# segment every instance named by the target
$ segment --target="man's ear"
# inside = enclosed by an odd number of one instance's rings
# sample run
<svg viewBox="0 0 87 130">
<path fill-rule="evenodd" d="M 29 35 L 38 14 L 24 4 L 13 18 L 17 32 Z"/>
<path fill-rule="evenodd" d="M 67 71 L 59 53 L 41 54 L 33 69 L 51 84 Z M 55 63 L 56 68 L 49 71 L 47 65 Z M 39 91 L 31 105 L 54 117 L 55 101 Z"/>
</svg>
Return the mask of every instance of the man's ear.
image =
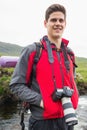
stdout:
<svg viewBox="0 0 87 130">
<path fill-rule="evenodd" d="M 67 23 L 65 20 L 65 28 Z"/>
<path fill-rule="evenodd" d="M 48 21 L 44 20 L 44 26 L 47 27 L 47 22 Z"/>
</svg>

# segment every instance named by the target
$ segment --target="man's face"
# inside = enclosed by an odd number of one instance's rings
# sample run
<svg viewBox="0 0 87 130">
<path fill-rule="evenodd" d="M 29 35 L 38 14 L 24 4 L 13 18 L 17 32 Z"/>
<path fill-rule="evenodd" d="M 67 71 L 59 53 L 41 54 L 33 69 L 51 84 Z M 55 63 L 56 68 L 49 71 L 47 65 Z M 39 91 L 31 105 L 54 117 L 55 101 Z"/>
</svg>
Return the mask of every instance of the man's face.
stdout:
<svg viewBox="0 0 87 130">
<path fill-rule="evenodd" d="M 58 11 L 59 12 L 54 12 L 51 14 L 50 15 L 49 19 L 46 21 L 45 19 L 44 24 L 47 29 L 47 32 L 49 37 L 55 39 L 61 38 L 62 35 L 64 31 L 66 24 L 66 20 L 63 13 Z"/>
</svg>

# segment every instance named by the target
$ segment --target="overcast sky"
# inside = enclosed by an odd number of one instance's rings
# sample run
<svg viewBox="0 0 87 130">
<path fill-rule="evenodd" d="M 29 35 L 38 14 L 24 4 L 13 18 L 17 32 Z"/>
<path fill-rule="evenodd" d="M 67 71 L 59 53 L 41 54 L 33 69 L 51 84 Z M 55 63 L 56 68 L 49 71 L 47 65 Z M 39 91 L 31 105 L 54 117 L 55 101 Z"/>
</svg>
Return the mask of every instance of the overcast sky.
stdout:
<svg viewBox="0 0 87 130">
<path fill-rule="evenodd" d="M 29 44 L 31 44 L 35 41 L 38 41 L 42 36 L 46 34 L 46 28 L 44 28 L 44 23 L 43 25 L 45 11 L 50 4 L 56 3 L 63 4 L 65 7 L 67 11 L 67 23 L 66 28 L 64 32 L 63 37 L 69 40 L 70 41 L 69 45 L 73 50 L 75 52 L 76 56 L 83 57 L 87 57 L 87 7 L 86 0 L 0 0 L 0 41 L 9 43 L 16 44 L 23 46 L 25 46 Z"/>
</svg>

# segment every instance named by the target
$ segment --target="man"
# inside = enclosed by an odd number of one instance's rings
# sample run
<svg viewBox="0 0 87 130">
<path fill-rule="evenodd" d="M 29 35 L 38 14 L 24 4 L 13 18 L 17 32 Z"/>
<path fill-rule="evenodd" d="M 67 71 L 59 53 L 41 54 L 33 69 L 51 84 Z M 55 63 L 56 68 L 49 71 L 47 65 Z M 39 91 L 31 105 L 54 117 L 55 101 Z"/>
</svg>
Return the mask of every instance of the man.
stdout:
<svg viewBox="0 0 87 130">
<path fill-rule="evenodd" d="M 71 112 L 69 111 L 71 108 L 71 111 L 77 108 L 78 104 L 78 92 L 74 79 L 74 73 L 75 67 L 68 53 L 67 52 L 68 40 L 62 38 L 62 35 L 66 26 L 66 11 L 64 7 L 62 5 L 58 4 L 54 4 L 50 6 L 49 6 L 47 10 L 46 9 L 44 25 L 46 27 L 47 31 L 47 35 L 43 37 L 40 41 L 43 46 L 43 47 L 40 58 L 36 66 L 35 74 L 33 82 L 29 85 L 31 81 L 31 77 L 34 59 L 34 57 L 36 53 L 36 45 L 35 43 L 30 45 L 24 49 L 16 66 L 10 83 L 10 87 L 12 92 L 17 95 L 20 99 L 24 101 L 29 102 L 30 106 L 31 116 L 29 119 L 29 130 L 73 130 L 73 128 L 74 124 L 78 124 L 77 123 L 76 117 L 73 116 L 72 118 L 68 119 L 69 121 L 70 122 L 66 121 L 67 120 L 65 119 L 69 117 L 64 115 L 68 112 L 64 111 L 64 106 L 65 102 L 70 103 L 71 103 L 70 108 L 66 111 Z M 64 97 L 66 97 L 66 100 L 64 100 Z M 69 98 L 70 102 L 68 102 L 67 98 L 68 100 Z M 73 122 L 71 119 L 75 118 L 74 119 Z M 70 106 L 66 106 L 66 108 L 68 107 Z M 68 115 L 72 115 L 72 113 Z"/>
</svg>

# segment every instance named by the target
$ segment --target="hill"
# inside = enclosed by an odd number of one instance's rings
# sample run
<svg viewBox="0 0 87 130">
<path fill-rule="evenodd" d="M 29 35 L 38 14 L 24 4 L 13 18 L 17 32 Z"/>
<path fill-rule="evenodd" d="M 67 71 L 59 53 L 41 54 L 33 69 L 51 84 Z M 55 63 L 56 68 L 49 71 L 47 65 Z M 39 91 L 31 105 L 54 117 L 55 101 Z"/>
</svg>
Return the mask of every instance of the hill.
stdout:
<svg viewBox="0 0 87 130">
<path fill-rule="evenodd" d="M 18 56 L 23 48 L 24 47 L 22 47 L 18 45 L 12 44 L 10 43 L 0 42 L 0 55 L 5 55 Z"/>
</svg>

